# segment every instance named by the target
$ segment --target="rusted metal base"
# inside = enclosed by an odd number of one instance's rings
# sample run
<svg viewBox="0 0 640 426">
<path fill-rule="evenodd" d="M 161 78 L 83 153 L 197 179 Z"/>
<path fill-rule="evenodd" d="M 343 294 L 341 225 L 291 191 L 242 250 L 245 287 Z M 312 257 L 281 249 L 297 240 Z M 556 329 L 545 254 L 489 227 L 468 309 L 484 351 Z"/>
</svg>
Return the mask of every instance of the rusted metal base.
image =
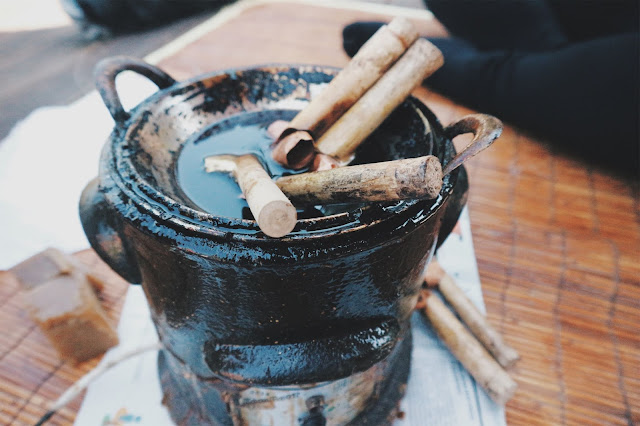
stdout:
<svg viewBox="0 0 640 426">
<path fill-rule="evenodd" d="M 160 380 L 164 394 L 163 402 L 169 409 L 172 419 L 179 425 L 242 425 L 267 424 L 312 426 L 331 425 L 389 425 L 396 416 L 399 401 L 404 394 L 409 374 L 412 339 L 409 329 L 387 359 L 377 363 L 366 371 L 332 382 L 270 388 L 251 387 L 220 380 L 198 378 L 182 363 L 167 351 L 160 351 L 158 360 Z"/>
</svg>

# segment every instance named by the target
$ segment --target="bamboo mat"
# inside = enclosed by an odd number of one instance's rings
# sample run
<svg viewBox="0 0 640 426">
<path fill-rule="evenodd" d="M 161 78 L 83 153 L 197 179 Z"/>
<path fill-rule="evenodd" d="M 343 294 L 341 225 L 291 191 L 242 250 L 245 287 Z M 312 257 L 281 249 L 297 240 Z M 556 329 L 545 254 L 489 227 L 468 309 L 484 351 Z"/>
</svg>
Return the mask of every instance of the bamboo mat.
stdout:
<svg viewBox="0 0 640 426">
<path fill-rule="evenodd" d="M 551 148 L 508 126 L 500 140 L 468 165 L 470 180 L 469 205 L 475 248 L 489 320 L 523 356 L 511 373 L 520 386 L 514 398 L 506 405 L 507 421 L 511 425 L 600 424 L 640 424 L 640 230 L 640 198 L 638 184 L 622 181 L 554 152 Z M 169 46 L 159 65 L 178 80 L 218 69 L 274 62 L 307 63 L 342 66 L 349 60 L 341 51 L 341 28 L 352 21 L 390 18 L 354 9 L 335 9 L 307 4 L 256 2 L 254 6 L 239 10 L 190 34 L 191 44 Z M 75 366 L 59 362 L 43 336 L 20 309 L 17 283 L 0 271 L 0 315 L 4 331 L 0 340 L 0 424 L 33 424 L 62 391 L 96 364 L 96 360 Z M 447 124 L 471 112 L 422 87 L 415 93 Z M 102 297 L 114 323 L 118 318 L 127 285 L 115 277 Z M 81 402 L 80 397 L 51 419 L 51 425 L 71 425 Z M 443 28 L 435 21 L 415 20 L 424 35 L 443 35 Z M 87 263 L 99 263 L 91 250 L 77 255 Z M 465 145 L 462 136 L 456 145 Z"/>
<path fill-rule="evenodd" d="M 3 331 L 0 337 L 0 425 L 33 425 L 45 414 L 49 406 L 69 387 L 77 380 L 96 366 L 99 358 L 75 365 L 58 360 L 56 353 L 40 330 L 30 319 L 22 307 L 18 282 L 7 272 L 0 271 L 0 321 Z M 99 298 L 108 314 L 111 324 L 116 328 L 128 284 L 108 268 L 92 250 L 85 250 L 75 255 L 79 260 L 108 281 Z M 48 424 L 53 425 L 71 425 L 81 404 L 82 398 L 78 397 L 53 417 Z"/>
</svg>

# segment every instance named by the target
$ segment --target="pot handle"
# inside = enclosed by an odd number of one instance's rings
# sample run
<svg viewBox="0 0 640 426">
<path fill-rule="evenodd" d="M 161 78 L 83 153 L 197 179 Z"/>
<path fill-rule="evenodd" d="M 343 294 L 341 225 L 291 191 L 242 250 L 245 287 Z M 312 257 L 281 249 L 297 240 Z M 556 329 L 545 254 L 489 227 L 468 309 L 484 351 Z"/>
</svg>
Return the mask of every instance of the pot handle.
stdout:
<svg viewBox="0 0 640 426">
<path fill-rule="evenodd" d="M 115 81 L 118 74 L 124 71 L 133 71 L 147 78 L 157 85 L 159 89 L 164 89 L 169 87 L 176 83 L 176 80 L 160 69 L 146 62 L 136 58 L 125 56 L 115 56 L 101 60 L 96 66 L 94 72 L 95 85 L 111 115 L 117 124 L 123 124 L 130 117 L 129 113 L 125 111 L 123 107 L 116 89 Z"/>
<path fill-rule="evenodd" d="M 452 170 L 452 174 L 457 173 L 455 186 L 447 204 L 440 229 L 438 239 L 437 248 L 441 245 L 456 225 L 460 214 L 467 201 L 469 184 L 466 169 L 460 164 L 484 149 L 500 136 L 503 126 L 500 120 L 492 116 L 481 114 L 471 114 L 462 118 L 444 129 L 446 136 L 451 139 L 466 133 L 473 133 L 474 137 L 467 147 L 460 153 L 463 155 L 457 155 L 448 163 L 444 166 L 444 170 Z"/>
<path fill-rule="evenodd" d="M 484 114 L 471 114 L 461 118 L 456 122 L 448 126 L 444 129 L 445 133 L 451 140 L 457 136 L 467 133 L 471 133 L 475 136 L 468 145 L 448 163 L 443 167 L 443 174 L 446 175 L 489 146 L 501 135 L 503 128 L 502 122 L 496 118 L 492 116 Z"/>
<path fill-rule="evenodd" d="M 91 246 L 105 263 L 128 282 L 136 284 L 141 282 L 141 277 L 137 263 L 135 259 L 134 251 L 130 246 L 123 232 L 122 222 L 118 219 L 118 215 L 107 201 L 99 186 L 99 178 L 95 178 L 87 184 L 81 195 L 79 205 L 79 212 L 82 225 Z"/>
</svg>

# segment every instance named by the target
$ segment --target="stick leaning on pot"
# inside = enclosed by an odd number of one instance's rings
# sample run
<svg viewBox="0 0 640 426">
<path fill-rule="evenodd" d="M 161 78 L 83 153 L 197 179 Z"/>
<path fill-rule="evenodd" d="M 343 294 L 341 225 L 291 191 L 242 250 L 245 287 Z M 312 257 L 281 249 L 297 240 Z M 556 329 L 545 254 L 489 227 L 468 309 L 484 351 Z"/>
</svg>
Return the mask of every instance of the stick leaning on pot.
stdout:
<svg viewBox="0 0 640 426">
<path fill-rule="evenodd" d="M 453 354 L 463 365 L 472 376 L 487 392 L 492 399 L 499 404 L 504 405 L 513 395 L 517 388 L 517 384 L 435 294 L 427 290 L 423 290 L 420 301 L 416 307 L 426 316 L 438 335 Z"/>
<path fill-rule="evenodd" d="M 453 279 L 440 265 L 434 258 L 427 267 L 426 272 L 424 276 L 426 284 L 431 288 L 437 287 L 440 292 L 458 314 L 473 334 L 504 368 L 509 368 L 518 361 L 519 357 L 517 351 L 504 342 L 502 337 L 488 322 L 484 316 L 473 303 L 458 286 Z"/>
</svg>

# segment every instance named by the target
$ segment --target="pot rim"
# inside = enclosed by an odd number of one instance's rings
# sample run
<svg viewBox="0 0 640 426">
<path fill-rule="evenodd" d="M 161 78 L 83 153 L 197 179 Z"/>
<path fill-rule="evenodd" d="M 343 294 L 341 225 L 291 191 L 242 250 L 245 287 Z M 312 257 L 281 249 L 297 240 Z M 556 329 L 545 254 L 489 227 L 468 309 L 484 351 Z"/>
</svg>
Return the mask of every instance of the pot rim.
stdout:
<svg viewBox="0 0 640 426">
<path fill-rule="evenodd" d="M 451 194 L 457 180 L 458 170 L 444 177 L 444 184 L 438 197 L 434 200 L 405 200 L 394 203 L 372 203 L 354 210 L 317 218 L 299 219 L 293 231 L 284 237 L 276 239 L 267 236 L 261 232 L 255 220 L 217 216 L 185 205 L 156 188 L 138 172 L 128 139 L 130 132 L 150 108 L 162 99 L 184 93 L 189 86 L 199 86 L 222 75 L 233 75 L 248 71 L 282 71 L 294 68 L 311 70 L 335 75 L 340 69 L 335 67 L 303 64 L 268 64 L 227 69 L 197 76 L 176 83 L 149 96 L 130 111 L 130 116 L 119 129 L 118 123 L 109 137 L 109 149 L 105 150 L 103 159 L 107 168 L 114 170 L 113 181 L 139 209 L 153 217 L 158 223 L 173 228 L 177 227 L 208 237 L 221 237 L 239 240 L 268 241 L 307 240 L 339 234 L 349 234 L 376 225 L 387 224 L 395 228 L 400 223 L 412 222 L 416 226 L 428 220 L 444 205 Z M 444 165 L 456 153 L 452 143 L 446 136 L 436 116 L 417 98 L 409 96 L 407 100 L 422 116 L 432 130 L 443 142 L 437 154 Z"/>
</svg>

